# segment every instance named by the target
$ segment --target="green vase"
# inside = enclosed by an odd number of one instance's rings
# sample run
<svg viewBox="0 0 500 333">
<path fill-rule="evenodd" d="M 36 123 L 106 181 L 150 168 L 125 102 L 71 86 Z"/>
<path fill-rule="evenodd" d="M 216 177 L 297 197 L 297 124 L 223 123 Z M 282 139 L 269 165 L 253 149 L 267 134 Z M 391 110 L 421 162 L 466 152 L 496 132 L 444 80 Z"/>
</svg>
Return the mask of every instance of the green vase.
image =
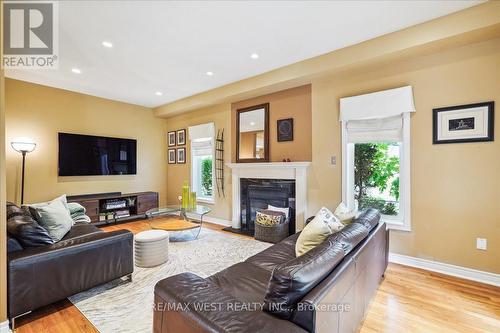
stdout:
<svg viewBox="0 0 500 333">
<path fill-rule="evenodd" d="M 196 204 L 197 206 L 196 202 L 197 198 L 196 200 L 196 192 L 191 192 L 190 195 L 189 203 L 190 209 L 194 210 L 195 208 L 196 210 Z"/>
<path fill-rule="evenodd" d="M 190 188 L 187 182 L 186 181 L 184 185 L 182 188 L 182 203 L 181 205 L 182 209 L 187 209 L 189 208 L 189 204 Z"/>
</svg>

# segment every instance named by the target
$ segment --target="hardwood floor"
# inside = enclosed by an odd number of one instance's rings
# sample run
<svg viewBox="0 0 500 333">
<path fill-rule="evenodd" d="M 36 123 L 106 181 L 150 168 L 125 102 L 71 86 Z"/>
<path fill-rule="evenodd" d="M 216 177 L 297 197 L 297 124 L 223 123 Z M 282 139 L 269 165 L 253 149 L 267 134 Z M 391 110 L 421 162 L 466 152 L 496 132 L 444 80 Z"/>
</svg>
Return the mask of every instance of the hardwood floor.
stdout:
<svg viewBox="0 0 500 333">
<path fill-rule="evenodd" d="M 469 281 L 410 267 L 390 263 L 385 277 L 372 301 L 368 314 L 360 329 L 360 333 L 385 332 L 465 332 L 500 332 L 500 288 Z M 67 299 L 36 311 L 18 320 L 16 332 L 23 333 L 98 332 L 93 326 Z M 108 231 L 122 229 L 127 229 L 136 233 L 150 228 L 146 220 L 102 228 Z M 203 227 L 224 232 L 221 226 L 207 223 Z"/>
</svg>

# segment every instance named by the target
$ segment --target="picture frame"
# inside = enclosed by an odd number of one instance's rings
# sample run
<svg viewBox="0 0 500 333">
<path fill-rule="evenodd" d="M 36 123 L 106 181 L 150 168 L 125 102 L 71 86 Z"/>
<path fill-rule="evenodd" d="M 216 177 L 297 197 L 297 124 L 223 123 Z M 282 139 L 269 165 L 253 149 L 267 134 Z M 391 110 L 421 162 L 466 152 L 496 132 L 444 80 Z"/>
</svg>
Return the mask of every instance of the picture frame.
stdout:
<svg viewBox="0 0 500 333">
<path fill-rule="evenodd" d="M 433 144 L 465 143 L 470 142 L 477 142 L 494 141 L 494 101 L 439 108 L 433 109 Z"/>
<path fill-rule="evenodd" d="M 280 142 L 293 141 L 294 139 L 294 135 L 293 118 L 286 118 L 288 119 L 283 119 L 277 120 L 277 141 Z"/>
<path fill-rule="evenodd" d="M 187 144 L 186 143 L 186 129 L 179 129 L 181 130 L 177 130 L 177 144 L 178 146 Z"/>
<path fill-rule="evenodd" d="M 186 162 L 186 148 L 177 148 L 176 153 L 177 151 L 177 164 L 185 164 Z"/>
<path fill-rule="evenodd" d="M 176 164 L 176 149 L 168 149 L 168 164 Z"/>
<path fill-rule="evenodd" d="M 175 146 L 176 144 L 176 133 L 175 131 L 171 131 L 167 133 L 167 142 L 169 147 Z"/>
</svg>

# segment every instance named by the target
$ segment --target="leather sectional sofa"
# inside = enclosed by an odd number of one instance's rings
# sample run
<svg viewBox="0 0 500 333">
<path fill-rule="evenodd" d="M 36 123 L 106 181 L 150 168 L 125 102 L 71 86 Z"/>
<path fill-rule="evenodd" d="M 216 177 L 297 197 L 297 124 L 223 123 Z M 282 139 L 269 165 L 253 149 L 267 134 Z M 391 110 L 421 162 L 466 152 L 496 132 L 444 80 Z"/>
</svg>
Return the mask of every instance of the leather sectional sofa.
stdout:
<svg viewBox="0 0 500 333">
<path fill-rule="evenodd" d="M 133 258 L 133 235 L 130 231 L 124 230 L 105 232 L 90 224 L 84 223 L 76 223 L 61 241 L 51 244 L 23 247 L 16 237 L 8 233 L 8 315 L 13 326 L 15 318 L 38 308 L 66 298 L 70 296 L 99 285 L 127 275 L 130 279 L 134 269 Z M 23 229 L 24 235 L 24 243 L 30 240 L 33 244 L 38 241 L 32 227 L 28 228 L 29 216 L 23 216 L 21 209 L 9 203 L 8 211 L 14 211 L 12 219 L 18 220 L 10 222 L 16 227 Z"/>
<path fill-rule="evenodd" d="M 362 322 L 371 299 L 377 288 L 388 264 L 388 233 L 378 211 L 370 209 L 363 213 L 349 225 L 327 238 L 324 242 L 300 257 L 295 257 L 295 244 L 298 237 L 297 233 L 240 263 L 236 264 L 205 279 L 191 273 L 184 273 L 161 280 L 156 284 L 153 329 L 154 333 L 193 332 L 313 332 L 343 333 L 355 331 Z"/>
</svg>

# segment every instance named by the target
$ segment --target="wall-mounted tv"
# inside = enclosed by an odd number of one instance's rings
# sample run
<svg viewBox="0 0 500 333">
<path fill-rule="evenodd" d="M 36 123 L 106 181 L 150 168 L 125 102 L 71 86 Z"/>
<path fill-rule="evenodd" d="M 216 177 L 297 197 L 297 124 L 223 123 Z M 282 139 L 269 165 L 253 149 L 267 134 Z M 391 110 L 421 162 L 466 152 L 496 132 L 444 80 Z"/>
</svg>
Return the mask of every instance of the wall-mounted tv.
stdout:
<svg viewBox="0 0 500 333">
<path fill-rule="evenodd" d="M 58 176 L 80 176 L 103 175 L 125 175 L 136 174 L 136 154 L 137 144 L 136 140 L 75 134 L 59 133 Z"/>
</svg>

